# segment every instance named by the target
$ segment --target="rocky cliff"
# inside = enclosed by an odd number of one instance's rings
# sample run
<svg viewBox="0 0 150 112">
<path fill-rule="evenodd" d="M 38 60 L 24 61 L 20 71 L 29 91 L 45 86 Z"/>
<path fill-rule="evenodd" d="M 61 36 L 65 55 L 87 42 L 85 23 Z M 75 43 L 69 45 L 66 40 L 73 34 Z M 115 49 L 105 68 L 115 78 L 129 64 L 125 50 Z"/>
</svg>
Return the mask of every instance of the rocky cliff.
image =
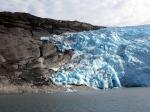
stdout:
<svg viewBox="0 0 150 112">
<path fill-rule="evenodd" d="M 8 85 L 10 84 L 17 85 L 21 86 L 25 84 L 29 84 L 31 86 L 38 86 L 49 85 L 47 86 L 53 85 L 49 79 L 48 80 L 48 75 L 49 75 L 54 72 L 54 68 L 58 68 L 67 62 L 71 57 L 73 53 L 73 50 L 69 50 L 64 52 L 59 51 L 56 46 L 50 43 L 44 42 L 43 43 L 40 39 L 41 36 L 49 36 L 53 34 L 59 34 L 67 32 L 77 32 L 91 30 L 95 30 L 103 27 L 98 26 L 94 26 L 86 23 L 82 23 L 77 21 L 67 21 L 55 20 L 46 18 L 42 18 L 34 16 L 30 14 L 25 13 L 21 13 L 15 12 L 17 13 L 5 12 L 0 12 L 0 84 L 3 85 Z"/>
</svg>

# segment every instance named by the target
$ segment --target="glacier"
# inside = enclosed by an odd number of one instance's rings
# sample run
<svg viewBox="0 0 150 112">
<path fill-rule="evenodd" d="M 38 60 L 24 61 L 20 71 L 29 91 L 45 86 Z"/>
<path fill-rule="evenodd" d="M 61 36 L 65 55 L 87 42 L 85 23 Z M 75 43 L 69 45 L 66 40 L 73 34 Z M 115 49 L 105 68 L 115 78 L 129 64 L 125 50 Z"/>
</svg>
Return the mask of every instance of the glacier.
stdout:
<svg viewBox="0 0 150 112">
<path fill-rule="evenodd" d="M 92 87 L 101 89 L 119 87 L 123 86 L 125 87 L 146 86 L 150 86 L 150 26 L 136 26 L 132 27 L 113 27 L 101 29 L 93 31 L 87 31 L 76 33 L 66 33 L 59 35 L 55 35 L 45 38 L 50 42 L 56 45 L 61 52 L 67 50 L 72 49 L 74 50 L 74 54 L 71 60 L 60 68 L 57 72 L 49 77 L 53 82 L 58 85 L 84 85 Z"/>
</svg>

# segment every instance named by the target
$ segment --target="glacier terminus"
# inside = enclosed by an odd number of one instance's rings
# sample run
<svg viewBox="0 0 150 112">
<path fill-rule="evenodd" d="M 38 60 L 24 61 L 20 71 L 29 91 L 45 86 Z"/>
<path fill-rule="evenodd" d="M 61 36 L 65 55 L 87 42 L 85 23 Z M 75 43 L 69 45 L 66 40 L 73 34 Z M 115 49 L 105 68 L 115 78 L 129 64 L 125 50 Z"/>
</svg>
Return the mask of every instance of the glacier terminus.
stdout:
<svg viewBox="0 0 150 112">
<path fill-rule="evenodd" d="M 40 38 L 43 39 L 47 39 L 58 47 L 58 49 L 62 51 L 72 49 L 74 50 L 74 54 L 72 58 L 69 62 L 64 65 L 54 74 L 50 78 L 55 84 L 60 85 L 84 85 L 92 87 L 102 89 L 107 88 L 122 87 L 120 86 L 129 87 L 150 86 L 150 26 L 145 26 L 123 27 L 115 27 L 105 28 L 93 31 L 87 31 L 76 33 L 66 33 L 59 35 L 54 35 L 50 37 Z"/>
</svg>

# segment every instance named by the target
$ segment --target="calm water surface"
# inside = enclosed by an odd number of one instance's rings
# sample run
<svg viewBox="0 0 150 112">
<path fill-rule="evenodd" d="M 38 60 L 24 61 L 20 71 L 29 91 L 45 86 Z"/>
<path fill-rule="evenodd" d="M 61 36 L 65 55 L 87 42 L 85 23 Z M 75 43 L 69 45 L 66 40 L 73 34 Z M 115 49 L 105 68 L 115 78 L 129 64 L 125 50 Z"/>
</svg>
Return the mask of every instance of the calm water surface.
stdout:
<svg viewBox="0 0 150 112">
<path fill-rule="evenodd" d="M 127 89 L 115 89 L 106 91 L 102 91 L 84 92 L 64 93 L 59 93 L 39 94 L 34 94 L 14 95 L 0 95 L 0 112 L 149 112 L 150 110 L 150 88 L 129 88 Z"/>
</svg>

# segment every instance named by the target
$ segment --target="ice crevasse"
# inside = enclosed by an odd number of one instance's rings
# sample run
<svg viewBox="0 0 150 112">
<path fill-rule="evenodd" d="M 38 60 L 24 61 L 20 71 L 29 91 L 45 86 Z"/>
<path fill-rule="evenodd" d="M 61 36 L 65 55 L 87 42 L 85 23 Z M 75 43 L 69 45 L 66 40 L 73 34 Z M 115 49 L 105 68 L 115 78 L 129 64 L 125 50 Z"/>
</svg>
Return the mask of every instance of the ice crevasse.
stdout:
<svg viewBox="0 0 150 112">
<path fill-rule="evenodd" d="M 150 86 L 150 26 L 140 26 L 136 27 L 118 27 L 106 28 L 93 31 L 88 31 L 76 33 L 65 33 L 61 35 L 54 35 L 50 37 L 45 37 L 51 42 L 57 46 L 59 50 L 63 51 L 65 50 L 72 49 L 74 50 L 74 54 L 71 60 L 60 68 L 57 72 L 50 77 L 52 81 L 56 84 L 61 85 L 85 85 L 90 87 L 103 89 L 104 88 L 111 88 L 124 86 L 128 87 L 139 86 Z"/>
</svg>

